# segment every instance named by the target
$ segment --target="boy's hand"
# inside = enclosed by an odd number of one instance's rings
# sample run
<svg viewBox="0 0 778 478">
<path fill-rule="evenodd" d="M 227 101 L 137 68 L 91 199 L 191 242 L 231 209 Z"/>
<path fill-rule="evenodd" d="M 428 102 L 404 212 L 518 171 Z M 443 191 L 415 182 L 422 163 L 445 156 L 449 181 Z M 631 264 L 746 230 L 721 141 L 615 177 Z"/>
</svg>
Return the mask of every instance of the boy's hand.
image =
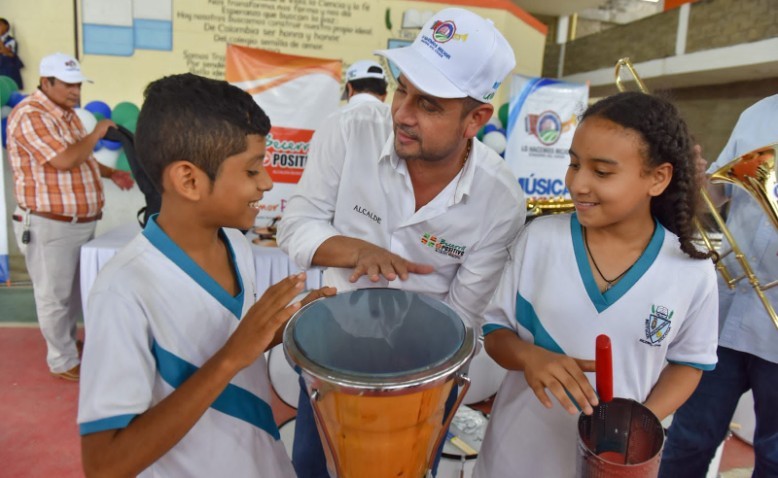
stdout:
<svg viewBox="0 0 778 478">
<path fill-rule="evenodd" d="M 305 272 L 289 277 L 270 287 L 245 315 L 237 329 L 230 337 L 222 350 L 226 354 L 235 362 L 239 369 L 243 369 L 255 361 L 259 355 L 263 353 L 272 341 L 278 328 L 282 326 L 302 305 L 302 301 L 297 301 L 287 306 L 305 287 Z M 316 291 L 307 296 L 304 300 L 320 291 Z"/>
<path fill-rule="evenodd" d="M 337 292 L 337 288 L 329 286 L 314 290 L 310 292 L 300 301 L 302 306 L 306 305 L 311 302 L 315 300 L 320 298 L 334 296 Z"/>
<path fill-rule="evenodd" d="M 402 280 L 406 280 L 410 273 L 419 274 L 428 274 L 434 271 L 434 268 L 430 265 L 411 262 L 400 256 L 378 246 L 367 244 L 357 250 L 356 257 L 356 265 L 353 273 L 349 279 L 351 283 L 355 282 L 364 275 L 367 275 L 372 282 L 378 282 L 381 276 L 390 281 L 394 280 L 399 277 Z"/>
<path fill-rule="evenodd" d="M 591 407 L 598 405 L 598 400 L 595 392 L 583 372 L 595 372 L 595 361 L 578 359 L 548 351 L 540 347 L 533 347 L 531 353 L 527 357 L 524 371 L 526 380 L 542 404 L 547 408 L 552 408 L 552 402 L 545 391 L 549 389 L 563 407 L 571 414 L 577 414 L 578 410 L 571 400 L 570 395 L 577 402 L 583 412 L 588 415 L 593 412 Z"/>
</svg>

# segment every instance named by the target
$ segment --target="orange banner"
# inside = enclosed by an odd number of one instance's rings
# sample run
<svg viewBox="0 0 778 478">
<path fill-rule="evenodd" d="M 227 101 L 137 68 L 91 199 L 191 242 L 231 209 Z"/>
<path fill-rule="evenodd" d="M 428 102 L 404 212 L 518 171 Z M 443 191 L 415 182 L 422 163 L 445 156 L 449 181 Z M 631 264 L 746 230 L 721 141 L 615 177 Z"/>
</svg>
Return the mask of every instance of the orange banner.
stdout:
<svg viewBox="0 0 778 478">
<path fill-rule="evenodd" d="M 270 118 L 272 128 L 267 136 L 266 153 L 264 165 L 275 185 L 265 196 L 259 218 L 276 216 L 282 213 L 287 200 L 293 193 L 307 162 L 309 144 L 314 132 L 329 114 L 338 108 L 340 101 L 342 65 L 340 60 L 313 58 L 284 54 L 237 45 L 227 45 L 225 79 L 249 93 Z"/>
<path fill-rule="evenodd" d="M 309 143 L 313 134 L 313 130 L 296 129 L 281 127 L 273 127 L 267 138 L 266 156 L 264 162 L 265 167 L 274 182 L 287 183 L 297 183 L 302 175 L 307 159 Z"/>
</svg>

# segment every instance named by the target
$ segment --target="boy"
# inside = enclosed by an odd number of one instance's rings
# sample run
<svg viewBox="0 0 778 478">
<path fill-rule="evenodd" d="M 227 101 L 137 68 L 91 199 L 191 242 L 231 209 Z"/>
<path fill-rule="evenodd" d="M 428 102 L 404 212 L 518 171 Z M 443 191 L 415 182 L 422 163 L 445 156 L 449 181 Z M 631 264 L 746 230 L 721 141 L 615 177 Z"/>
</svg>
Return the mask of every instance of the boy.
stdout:
<svg viewBox="0 0 778 478">
<path fill-rule="evenodd" d="M 262 198 L 273 185 L 262 164 L 265 153 L 265 137 L 271 126 L 268 118 L 248 94 L 225 82 L 184 74 L 164 78 L 148 85 L 137 128 L 136 146 L 144 168 L 163 196 L 160 214 L 151 217 L 145 229 L 102 270 L 91 293 L 85 322 L 89 341 L 84 353 L 78 420 L 82 441 L 83 464 L 87 475 L 198 476 L 241 476 L 286 477 L 295 475 L 280 440 L 269 403 L 270 392 L 263 352 L 280 341 L 282 325 L 305 302 L 334 293 L 334 288 L 321 289 L 287 307 L 304 286 L 304 273 L 289 277 L 271 288 L 256 302 L 253 259 L 248 242 L 238 231 L 226 228 L 251 228 Z"/>
</svg>

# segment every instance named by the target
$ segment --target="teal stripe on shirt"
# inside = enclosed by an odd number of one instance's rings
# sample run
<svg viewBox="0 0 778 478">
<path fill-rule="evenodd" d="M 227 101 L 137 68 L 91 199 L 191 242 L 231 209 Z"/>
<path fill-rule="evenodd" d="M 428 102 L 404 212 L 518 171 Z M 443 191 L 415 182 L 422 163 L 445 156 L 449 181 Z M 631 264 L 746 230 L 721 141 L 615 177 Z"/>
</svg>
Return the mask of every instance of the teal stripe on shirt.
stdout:
<svg viewBox="0 0 778 478">
<path fill-rule="evenodd" d="M 226 388 L 211 405 L 212 408 L 226 414 L 249 423 L 265 431 L 276 440 L 280 439 L 279 430 L 275 423 L 270 405 L 262 399 L 247 390 L 229 383 Z M 198 370 L 196 366 L 171 353 L 163 348 L 155 341 L 152 346 L 152 353 L 155 358 L 160 375 L 170 386 L 177 388 Z"/>
<path fill-rule="evenodd" d="M 159 227 L 156 221 L 158 214 L 151 216 L 142 233 L 149 241 L 153 245 L 188 275 L 209 294 L 213 297 L 227 309 L 239 320 L 242 316 L 244 293 L 244 287 L 241 275 L 238 269 L 234 251 L 230 242 L 223 230 L 219 229 L 219 235 L 228 250 L 230 262 L 238 281 L 239 291 L 236 296 L 232 296 L 204 270 Z"/>
</svg>

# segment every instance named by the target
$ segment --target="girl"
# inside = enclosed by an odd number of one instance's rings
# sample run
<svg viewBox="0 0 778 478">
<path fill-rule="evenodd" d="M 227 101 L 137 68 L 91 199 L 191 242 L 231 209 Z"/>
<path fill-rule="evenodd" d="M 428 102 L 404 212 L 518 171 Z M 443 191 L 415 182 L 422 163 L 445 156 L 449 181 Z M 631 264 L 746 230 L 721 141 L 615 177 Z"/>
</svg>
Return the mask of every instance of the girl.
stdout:
<svg viewBox="0 0 778 478">
<path fill-rule="evenodd" d="M 596 335 L 608 334 L 612 341 L 615 396 L 640 400 L 662 420 L 680 406 L 695 389 L 703 370 L 712 369 L 716 361 L 717 321 L 716 277 L 712 262 L 691 243 L 698 189 L 691 139 L 677 109 L 667 101 L 641 93 L 623 93 L 605 99 L 588 108 L 573 137 L 566 183 L 575 205 L 575 213 L 537 218 L 521 232 L 512 252 L 513 264 L 507 267 L 487 313 L 484 328 L 486 351 L 509 372 L 499 390 L 474 475 L 480 478 L 525 477 L 572 477 L 575 471 L 578 408 L 590 415 L 598 400 L 593 387 L 594 356 Z M 553 406 L 549 391 L 563 407 Z"/>
</svg>

